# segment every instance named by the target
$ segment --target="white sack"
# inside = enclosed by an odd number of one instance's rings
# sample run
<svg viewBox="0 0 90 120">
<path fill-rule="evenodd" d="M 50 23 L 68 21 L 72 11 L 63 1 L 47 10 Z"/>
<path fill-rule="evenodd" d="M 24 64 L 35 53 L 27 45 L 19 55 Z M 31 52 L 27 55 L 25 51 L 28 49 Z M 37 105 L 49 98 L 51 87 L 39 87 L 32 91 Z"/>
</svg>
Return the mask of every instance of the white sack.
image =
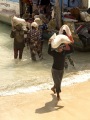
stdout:
<svg viewBox="0 0 90 120">
<path fill-rule="evenodd" d="M 21 23 L 22 25 L 26 25 L 26 21 L 24 19 L 16 17 L 17 16 L 14 16 L 11 21 L 13 27 L 14 26 L 15 26 Z"/>
<path fill-rule="evenodd" d="M 51 42 L 51 47 L 53 48 L 57 48 L 58 47 L 63 43 L 68 44 L 72 42 L 70 40 L 66 35 L 60 34 L 56 36 L 55 39 L 54 38 Z"/>
<path fill-rule="evenodd" d="M 90 14 L 89 14 L 86 12 L 80 12 L 80 16 L 82 21 L 86 21 L 86 22 L 90 21 Z"/>
<path fill-rule="evenodd" d="M 35 19 L 36 18 L 40 18 L 40 16 L 39 15 L 35 15 L 34 18 Z"/>
<path fill-rule="evenodd" d="M 59 33 L 60 34 L 64 33 L 63 32 L 64 29 L 69 37 L 70 36 L 72 35 L 72 34 L 68 25 L 65 24 L 60 28 Z"/>
<path fill-rule="evenodd" d="M 23 29 L 27 30 L 26 29 L 26 27 L 29 27 L 30 29 L 30 24 L 23 19 L 21 18 L 17 18 L 19 17 L 14 16 L 11 21 L 12 27 L 13 27 L 21 23 L 23 25 Z"/>
<path fill-rule="evenodd" d="M 55 33 L 50 37 L 51 41 L 53 39 L 55 39 L 56 35 L 56 33 Z"/>
<path fill-rule="evenodd" d="M 35 18 L 34 23 L 35 21 L 38 25 L 42 25 L 43 24 L 41 19 L 39 18 Z"/>
</svg>

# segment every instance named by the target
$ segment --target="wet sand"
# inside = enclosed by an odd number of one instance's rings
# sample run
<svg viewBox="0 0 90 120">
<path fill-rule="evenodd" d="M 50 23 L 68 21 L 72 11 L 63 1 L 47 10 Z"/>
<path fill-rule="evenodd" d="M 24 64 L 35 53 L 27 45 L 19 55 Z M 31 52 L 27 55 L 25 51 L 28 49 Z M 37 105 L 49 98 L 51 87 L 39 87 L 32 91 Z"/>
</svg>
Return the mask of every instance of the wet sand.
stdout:
<svg viewBox="0 0 90 120">
<path fill-rule="evenodd" d="M 53 94 L 51 90 L 46 90 L 38 91 L 33 93 L 27 94 L 22 94 L 11 96 L 0 97 L 0 120 L 41 120 L 62 120 L 90 120 L 90 85 L 90 81 L 87 81 L 87 82 L 76 84 L 72 86 L 64 87 L 63 86 L 61 96 L 62 100 L 58 102 L 57 101 L 56 96 Z"/>
</svg>

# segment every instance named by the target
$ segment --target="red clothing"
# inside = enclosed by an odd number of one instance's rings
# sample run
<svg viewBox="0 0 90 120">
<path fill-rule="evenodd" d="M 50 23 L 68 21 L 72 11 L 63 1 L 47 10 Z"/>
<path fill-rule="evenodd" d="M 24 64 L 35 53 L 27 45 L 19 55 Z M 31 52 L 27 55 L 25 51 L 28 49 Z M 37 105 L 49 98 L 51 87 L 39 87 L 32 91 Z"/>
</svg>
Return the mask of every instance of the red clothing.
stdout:
<svg viewBox="0 0 90 120">
<path fill-rule="evenodd" d="M 72 42 L 73 44 L 74 42 L 74 40 L 72 36 L 68 36 L 68 37 Z"/>
</svg>

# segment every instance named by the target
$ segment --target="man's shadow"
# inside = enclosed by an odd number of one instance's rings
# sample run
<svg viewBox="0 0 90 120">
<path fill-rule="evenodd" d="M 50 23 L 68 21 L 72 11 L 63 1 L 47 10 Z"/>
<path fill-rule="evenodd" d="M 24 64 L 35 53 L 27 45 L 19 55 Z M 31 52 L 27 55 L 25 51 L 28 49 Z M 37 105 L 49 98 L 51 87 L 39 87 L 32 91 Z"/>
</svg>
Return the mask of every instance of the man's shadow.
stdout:
<svg viewBox="0 0 90 120">
<path fill-rule="evenodd" d="M 40 108 L 36 109 L 35 113 L 41 114 L 54 111 L 58 110 L 64 107 L 65 106 L 61 106 L 57 105 L 58 103 L 58 102 L 55 95 L 53 94 L 51 94 L 53 99 L 51 99 L 53 100 L 44 104 L 46 105 Z"/>
</svg>

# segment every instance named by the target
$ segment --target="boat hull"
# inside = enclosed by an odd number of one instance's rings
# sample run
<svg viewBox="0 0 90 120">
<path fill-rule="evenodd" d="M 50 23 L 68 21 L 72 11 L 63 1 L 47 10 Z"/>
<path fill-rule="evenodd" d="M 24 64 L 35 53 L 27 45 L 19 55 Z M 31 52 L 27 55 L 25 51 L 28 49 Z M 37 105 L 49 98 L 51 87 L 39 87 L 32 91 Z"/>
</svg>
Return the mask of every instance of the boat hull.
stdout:
<svg viewBox="0 0 90 120">
<path fill-rule="evenodd" d="M 19 0 L 0 0 L 0 21 L 5 22 L 9 24 L 11 24 L 11 18 L 15 15 L 16 16 L 20 16 L 20 11 L 19 4 Z"/>
</svg>

